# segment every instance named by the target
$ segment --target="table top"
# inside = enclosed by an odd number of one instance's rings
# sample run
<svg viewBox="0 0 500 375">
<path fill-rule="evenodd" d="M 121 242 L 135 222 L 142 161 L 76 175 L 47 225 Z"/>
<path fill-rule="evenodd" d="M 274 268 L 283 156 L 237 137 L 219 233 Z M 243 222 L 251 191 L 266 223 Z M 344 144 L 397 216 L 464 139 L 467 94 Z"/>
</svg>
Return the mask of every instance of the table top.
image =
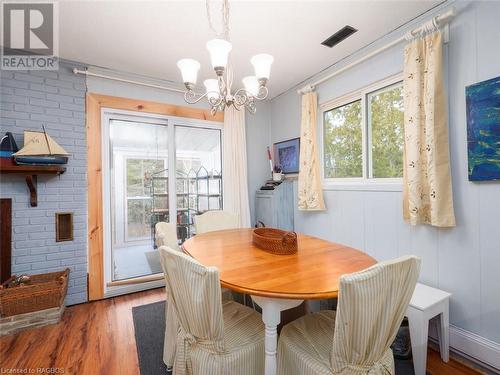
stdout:
<svg viewBox="0 0 500 375">
<path fill-rule="evenodd" d="M 183 250 L 205 266 L 214 266 L 219 269 L 220 279 L 222 286 L 238 292 L 252 295 L 277 298 L 296 299 L 323 299 L 337 297 L 339 281 L 341 275 L 362 270 L 377 263 L 372 257 L 358 250 L 339 244 L 298 233 L 298 253 L 291 255 L 275 255 L 260 249 L 252 244 L 252 229 L 242 229 L 218 231 L 196 235 L 183 243 Z"/>
</svg>

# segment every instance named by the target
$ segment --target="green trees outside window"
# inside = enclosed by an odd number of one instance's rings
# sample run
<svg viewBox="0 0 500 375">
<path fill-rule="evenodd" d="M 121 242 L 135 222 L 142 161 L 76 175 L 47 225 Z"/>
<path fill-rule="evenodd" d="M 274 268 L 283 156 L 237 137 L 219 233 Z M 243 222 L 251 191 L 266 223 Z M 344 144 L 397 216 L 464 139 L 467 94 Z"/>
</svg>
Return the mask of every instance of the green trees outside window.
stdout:
<svg viewBox="0 0 500 375">
<path fill-rule="evenodd" d="M 369 120 L 369 124 L 371 131 L 371 146 L 372 178 L 395 178 L 402 177 L 403 171 L 403 123 L 404 111 L 403 106 L 402 85 L 398 84 L 369 95 L 368 100 L 369 106 L 368 110 Z"/>
<path fill-rule="evenodd" d="M 324 112 L 323 117 L 323 157 L 324 178 L 328 179 L 343 178 L 401 178 L 403 171 L 403 119 L 404 115 L 402 82 L 394 84 L 372 92 L 363 92 L 358 95 L 358 99 Z"/>
<path fill-rule="evenodd" d="M 324 158 L 325 178 L 344 178 L 363 177 L 362 146 L 362 133 L 361 100 L 354 102 L 347 104 L 324 113 Z"/>
</svg>

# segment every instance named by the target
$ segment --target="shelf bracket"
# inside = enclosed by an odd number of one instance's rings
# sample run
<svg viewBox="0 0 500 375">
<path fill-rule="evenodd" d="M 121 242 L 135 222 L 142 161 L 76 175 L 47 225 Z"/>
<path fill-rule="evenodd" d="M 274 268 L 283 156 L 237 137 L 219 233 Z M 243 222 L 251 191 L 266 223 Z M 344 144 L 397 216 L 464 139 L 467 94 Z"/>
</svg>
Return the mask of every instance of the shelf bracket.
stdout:
<svg viewBox="0 0 500 375">
<path fill-rule="evenodd" d="M 26 177 L 26 181 L 30 194 L 30 206 L 33 207 L 37 207 L 37 175 L 27 175 Z"/>
</svg>

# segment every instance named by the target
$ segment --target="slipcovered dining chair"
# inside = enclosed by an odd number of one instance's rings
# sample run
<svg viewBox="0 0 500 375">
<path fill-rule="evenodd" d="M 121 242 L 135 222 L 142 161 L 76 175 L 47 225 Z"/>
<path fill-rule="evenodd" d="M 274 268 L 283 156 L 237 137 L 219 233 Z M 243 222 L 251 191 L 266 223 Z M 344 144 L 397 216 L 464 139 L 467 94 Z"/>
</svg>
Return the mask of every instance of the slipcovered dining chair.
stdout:
<svg viewBox="0 0 500 375">
<path fill-rule="evenodd" d="M 220 230 L 229 229 L 234 229 L 239 228 L 239 215 L 227 211 L 219 210 L 214 210 L 212 211 L 208 211 L 200 215 L 194 216 L 194 221 L 196 233 L 199 234 Z"/>
<path fill-rule="evenodd" d="M 176 225 L 172 223 L 162 222 L 158 222 L 155 226 L 155 238 L 157 247 L 164 246 L 168 246 L 171 248 L 176 250 L 179 249 L 177 234 L 177 230 Z"/>
<path fill-rule="evenodd" d="M 208 211 L 200 215 L 194 216 L 195 232 L 199 234 L 221 230 L 239 228 L 239 215 L 226 211 L 218 210 L 214 210 L 212 211 Z M 233 292 L 226 288 L 222 288 L 222 294 L 223 302 L 233 299 Z"/>
<path fill-rule="evenodd" d="M 176 347 L 176 337 L 179 326 L 175 313 L 175 310 L 170 300 L 170 295 L 167 290 L 166 296 L 165 317 L 165 326 L 164 345 L 163 360 L 169 371 L 173 367 Z M 180 251 L 178 244 L 176 224 L 164 222 L 158 222 L 155 226 L 155 234 L 156 244 L 159 249 L 162 246 L 167 246 L 175 250 Z M 160 262 L 165 279 L 166 280 L 168 276 L 163 263 L 161 260 L 161 253 L 160 255 Z"/>
<path fill-rule="evenodd" d="M 159 248 L 161 259 L 168 274 L 167 283 L 167 289 L 176 312 L 180 327 L 177 338 L 177 347 L 173 375 L 195 374 L 206 375 L 247 375 L 262 374 L 264 370 L 264 327 L 260 315 L 251 309 L 231 301 L 222 305 L 218 270 L 214 267 L 206 267 L 187 255 L 164 246 Z"/>
<path fill-rule="evenodd" d="M 395 338 L 416 285 L 420 268 L 420 259 L 414 256 L 406 256 L 390 261 L 381 262 L 365 270 L 342 276 L 340 282 L 338 305 L 337 311 L 322 311 L 302 317 L 284 327 L 281 332 L 278 347 L 278 374 L 283 375 L 341 374 L 346 375 L 377 375 L 394 374 L 394 359 L 390 346 Z"/>
</svg>

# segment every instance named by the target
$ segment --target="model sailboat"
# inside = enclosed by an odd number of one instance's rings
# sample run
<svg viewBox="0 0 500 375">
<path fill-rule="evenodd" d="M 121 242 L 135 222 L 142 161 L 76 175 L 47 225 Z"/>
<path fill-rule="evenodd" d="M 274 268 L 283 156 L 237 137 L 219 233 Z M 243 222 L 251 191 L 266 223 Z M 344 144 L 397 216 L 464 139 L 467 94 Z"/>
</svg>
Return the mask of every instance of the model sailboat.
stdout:
<svg viewBox="0 0 500 375">
<path fill-rule="evenodd" d="M 67 163 L 69 154 L 48 135 L 43 126 L 43 132 L 29 131 L 24 131 L 24 147 L 13 155 L 14 159 L 17 164 L 33 164 L 42 165 L 63 164 Z"/>
</svg>

